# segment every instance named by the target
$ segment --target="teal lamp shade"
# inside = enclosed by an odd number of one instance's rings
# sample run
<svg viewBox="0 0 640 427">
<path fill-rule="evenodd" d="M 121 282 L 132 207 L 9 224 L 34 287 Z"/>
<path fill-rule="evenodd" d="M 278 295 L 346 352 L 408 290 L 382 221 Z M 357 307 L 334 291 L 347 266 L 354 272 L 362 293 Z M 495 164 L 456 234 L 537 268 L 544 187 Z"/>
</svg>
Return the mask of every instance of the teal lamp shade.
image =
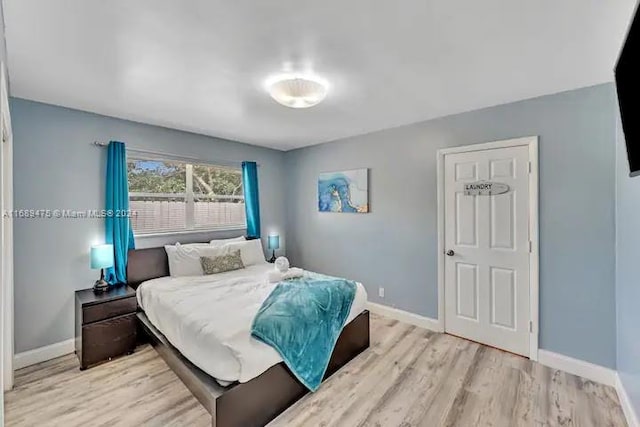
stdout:
<svg viewBox="0 0 640 427">
<path fill-rule="evenodd" d="M 91 269 L 102 269 L 112 267 L 114 264 L 114 252 L 113 245 L 109 244 L 104 244 L 100 245 L 96 245 L 91 247 Z"/>
<path fill-rule="evenodd" d="M 279 235 L 273 234 L 272 234 L 268 236 L 268 248 L 274 250 L 279 249 Z"/>
</svg>

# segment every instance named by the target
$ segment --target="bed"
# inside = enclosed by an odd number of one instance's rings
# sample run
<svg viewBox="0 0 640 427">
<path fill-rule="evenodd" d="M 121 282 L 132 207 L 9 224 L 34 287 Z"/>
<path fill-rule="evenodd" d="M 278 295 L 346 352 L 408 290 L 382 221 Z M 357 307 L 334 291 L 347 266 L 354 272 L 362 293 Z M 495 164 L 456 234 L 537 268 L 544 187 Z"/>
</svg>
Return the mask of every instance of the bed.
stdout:
<svg viewBox="0 0 640 427">
<path fill-rule="evenodd" d="M 266 424 L 308 392 L 289 370 L 277 352 L 267 345 L 250 337 L 250 323 L 261 304 L 275 286 L 264 281 L 265 273 L 274 266 L 267 263 L 250 266 L 244 269 L 210 276 L 190 277 L 169 277 L 169 266 L 164 248 L 130 250 L 127 270 L 129 285 L 136 289 L 139 306 L 138 317 L 142 331 L 161 356 L 212 416 L 212 425 L 217 427 L 240 426 L 261 426 Z M 332 354 L 325 379 L 369 346 L 369 314 L 366 310 L 366 293 L 359 283 L 347 322 Z"/>
</svg>

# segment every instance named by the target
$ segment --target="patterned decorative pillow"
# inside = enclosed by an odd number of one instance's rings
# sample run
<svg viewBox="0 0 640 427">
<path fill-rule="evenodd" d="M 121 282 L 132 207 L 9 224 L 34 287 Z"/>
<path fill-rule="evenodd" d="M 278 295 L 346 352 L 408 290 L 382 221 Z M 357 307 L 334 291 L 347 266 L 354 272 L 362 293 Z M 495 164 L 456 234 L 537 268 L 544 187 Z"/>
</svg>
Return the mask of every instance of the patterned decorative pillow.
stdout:
<svg viewBox="0 0 640 427">
<path fill-rule="evenodd" d="M 245 268 L 240 254 L 241 254 L 240 250 L 236 250 L 228 254 L 214 257 L 199 257 L 204 275 L 208 275 L 241 269 Z"/>
</svg>

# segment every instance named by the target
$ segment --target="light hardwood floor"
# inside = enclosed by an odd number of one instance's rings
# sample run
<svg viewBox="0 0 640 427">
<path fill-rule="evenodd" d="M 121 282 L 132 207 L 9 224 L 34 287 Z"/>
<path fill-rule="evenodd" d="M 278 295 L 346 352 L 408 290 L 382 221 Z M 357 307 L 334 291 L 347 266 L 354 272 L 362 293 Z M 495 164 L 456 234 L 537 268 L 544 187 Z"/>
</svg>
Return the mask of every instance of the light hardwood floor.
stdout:
<svg viewBox="0 0 640 427">
<path fill-rule="evenodd" d="M 517 356 L 448 335 L 435 333 L 371 314 L 372 347 L 334 375 L 314 394 L 309 394 L 274 421 L 269 426 L 520 426 L 625 426 L 624 416 L 614 389 L 568 374 L 550 369 Z M 16 375 L 16 388 L 5 396 L 6 426 L 139 426 L 210 426 L 210 416 L 149 346 L 142 346 L 134 354 L 82 372 L 73 354 L 20 370 Z"/>
</svg>

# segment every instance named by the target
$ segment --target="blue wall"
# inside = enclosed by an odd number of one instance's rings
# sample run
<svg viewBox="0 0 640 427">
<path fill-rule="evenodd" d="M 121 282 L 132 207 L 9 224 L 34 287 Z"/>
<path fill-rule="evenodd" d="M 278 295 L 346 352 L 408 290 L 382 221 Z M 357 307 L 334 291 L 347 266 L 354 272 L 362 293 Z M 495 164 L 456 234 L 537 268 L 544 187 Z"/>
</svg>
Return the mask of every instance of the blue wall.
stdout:
<svg viewBox="0 0 640 427">
<path fill-rule="evenodd" d="M 146 125 L 19 99 L 10 99 L 14 137 L 14 188 L 16 209 L 102 209 L 104 205 L 104 185 L 106 150 L 92 145 L 92 141 L 120 140 L 132 147 L 175 154 L 214 162 L 218 160 L 234 161 L 253 160 L 260 164 L 259 173 L 262 228 L 265 235 L 271 231 L 280 231 L 284 251 L 284 155 L 279 151 L 154 126 Z M 91 287 L 99 274 L 89 268 L 89 249 L 91 244 L 103 241 L 103 219 L 43 219 L 39 220 L 15 219 L 15 348 L 17 353 L 70 339 L 74 334 L 74 290 Z M 159 246 L 177 241 L 205 241 L 215 237 L 229 237 L 228 232 L 136 239 L 137 247 Z M 237 230 L 233 235 L 244 234 Z"/>
<path fill-rule="evenodd" d="M 358 279 L 366 285 L 371 300 L 430 317 L 437 317 L 436 249 L 436 150 L 442 148 L 531 135 L 540 135 L 540 223 L 541 232 L 540 347 L 612 368 L 616 365 L 614 224 L 615 152 L 615 97 L 612 84 L 592 87 L 484 109 L 284 153 L 232 142 L 16 99 L 11 101 L 15 138 L 15 184 L 16 208 L 57 208 L 82 209 L 102 207 L 103 167 L 105 151 L 90 145 L 93 140 L 121 139 L 133 146 L 196 157 L 212 161 L 253 159 L 261 163 L 261 198 L 265 233 L 275 229 L 283 235 L 286 221 L 287 253 L 294 263 L 315 270 Z M 73 290 L 90 286 L 96 273 L 88 268 L 88 246 L 102 235 L 102 222 L 89 220 L 64 221 L 16 220 L 16 352 L 24 351 L 73 337 Z M 316 190 L 318 172 L 370 167 L 370 215 L 318 214 Z M 386 298 L 377 297 L 378 286 L 385 286 Z M 166 240 L 140 243 L 145 246 L 162 245 Z M 202 240 L 201 236 L 190 236 L 180 240 Z"/>
<path fill-rule="evenodd" d="M 640 302 L 640 177 L 630 178 L 624 138 L 618 116 L 617 136 L 616 225 L 616 290 L 617 312 L 617 367 L 621 380 L 637 414 L 640 414 L 640 311 L 638 307 Z"/>
<path fill-rule="evenodd" d="M 614 218 L 615 142 L 615 98 L 613 85 L 606 84 L 465 113 L 292 151 L 286 153 L 287 180 L 287 212 L 288 254 L 293 263 L 315 270 L 360 280 L 366 286 L 370 300 L 433 318 L 437 317 L 436 151 L 441 148 L 534 135 L 540 135 L 540 348 L 610 367 L 615 367 Z M 318 172 L 370 167 L 370 215 L 317 213 L 316 190 Z M 385 299 L 378 298 L 379 286 L 385 287 Z"/>
</svg>

